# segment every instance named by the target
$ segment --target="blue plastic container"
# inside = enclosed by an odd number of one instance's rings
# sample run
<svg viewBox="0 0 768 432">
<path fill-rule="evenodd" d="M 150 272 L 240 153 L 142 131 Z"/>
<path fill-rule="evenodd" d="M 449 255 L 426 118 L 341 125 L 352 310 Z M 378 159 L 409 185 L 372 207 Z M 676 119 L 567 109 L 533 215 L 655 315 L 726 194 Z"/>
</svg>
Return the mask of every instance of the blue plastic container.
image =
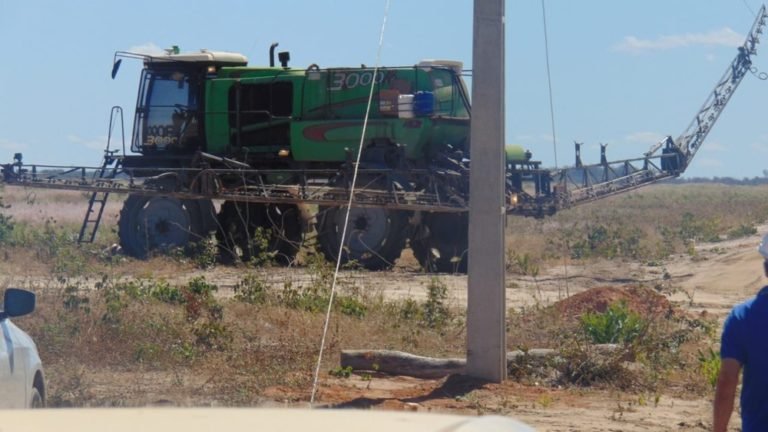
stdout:
<svg viewBox="0 0 768 432">
<path fill-rule="evenodd" d="M 433 92 L 427 92 L 421 91 L 414 94 L 413 108 L 414 114 L 417 117 L 424 117 L 431 116 L 434 112 L 435 98 Z"/>
</svg>

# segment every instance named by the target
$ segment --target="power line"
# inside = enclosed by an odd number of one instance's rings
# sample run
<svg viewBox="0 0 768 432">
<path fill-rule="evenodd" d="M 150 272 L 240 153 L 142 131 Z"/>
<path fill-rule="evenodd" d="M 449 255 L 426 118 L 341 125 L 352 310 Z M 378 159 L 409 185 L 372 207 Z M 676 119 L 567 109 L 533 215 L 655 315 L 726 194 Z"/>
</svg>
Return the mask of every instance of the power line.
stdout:
<svg viewBox="0 0 768 432">
<path fill-rule="evenodd" d="M 548 36 L 546 15 L 545 0 L 541 0 L 544 34 L 546 65 L 547 75 L 548 81 L 549 97 L 550 113 L 553 142 L 554 158 L 555 168 L 558 168 L 556 132 L 554 111 L 553 94 L 551 77 L 549 53 L 548 42 Z"/>
<path fill-rule="evenodd" d="M 750 12 L 753 16 L 754 17 L 756 17 L 757 16 L 752 7 L 748 4 L 746 0 L 742 0 L 742 2 L 744 5 Z"/>
<path fill-rule="evenodd" d="M 349 224 L 349 218 L 352 205 L 361 157 L 365 137 L 372 103 L 375 85 L 372 82 L 362 129 L 359 148 L 354 168 L 353 175 L 341 239 L 338 252 L 336 265 L 331 287 L 319 352 L 314 375 L 310 401 L 310 405 L 314 404 L 317 388 L 319 375 L 330 318 L 335 292 L 336 285 Z M 372 76 L 376 77 L 379 69 L 385 29 L 390 5 L 390 0 L 386 0 L 383 22 L 382 23 L 376 61 Z"/>
</svg>

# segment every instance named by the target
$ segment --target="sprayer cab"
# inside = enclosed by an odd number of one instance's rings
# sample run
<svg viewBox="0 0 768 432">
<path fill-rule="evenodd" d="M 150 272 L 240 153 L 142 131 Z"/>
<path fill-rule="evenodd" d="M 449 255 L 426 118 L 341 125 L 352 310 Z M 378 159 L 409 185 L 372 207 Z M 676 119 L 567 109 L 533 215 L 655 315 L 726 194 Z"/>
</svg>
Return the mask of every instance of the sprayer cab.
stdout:
<svg viewBox="0 0 768 432">
<path fill-rule="evenodd" d="M 175 46 L 162 55 L 145 57 L 140 83 L 132 143 L 132 151 L 143 154 L 159 152 L 188 153 L 202 149 L 204 145 L 201 110 L 206 80 L 215 76 L 222 67 L 238 67 L 247 65 L 247 58 L 241 54 L 203 50 L 197 52 L 181 54 Z"/>
</svg>

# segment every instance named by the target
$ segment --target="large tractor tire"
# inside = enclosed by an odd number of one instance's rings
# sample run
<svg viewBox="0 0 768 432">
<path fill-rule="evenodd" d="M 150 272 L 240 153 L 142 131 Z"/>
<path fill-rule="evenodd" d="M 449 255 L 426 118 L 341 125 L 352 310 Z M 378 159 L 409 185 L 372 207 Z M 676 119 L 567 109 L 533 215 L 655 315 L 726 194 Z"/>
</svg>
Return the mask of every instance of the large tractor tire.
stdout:
<svg viewBox="0 0 768 432">
<path fill-rule="evenodd" d="M 391 268 L 399 257 L 405 245 L 409 212 L 379 208 L 351 208 L 347 233 L 341 259 L 343 264 L 352 261 L 369 270 L 382 270 Z M 329 261 L 335 261 L 339 253 L 346 212 L 346 207 L 320 207 L 317 218 L 317 228 L 319 248 Z"/>
<path fill-rule="evenodd" d="M 190 242 L 205 236 L 204 213 L 210 204 L 210 201 L 182 200 L 165 196 L 149 196 L 131 195 L 126 200 L 120 213 L 118 232 L 121 246 L 127 255 L 143 259 L 148 257 L 150 252 L 154 250 L 166 250 L 176 247 L 184 247 Z"/>
<path fill-rule="evenodd" d="M 231 264 L 238 262 L 250 262 L 255 259 L 261 261 L 272 259 L 276 262 L 283 265 L 289 265 L 293 263 L 303 241 L 303 228 L 302 215 L 298 206 L 286 204 L 274 204 L 240 203 L 227 201 L 222 206 L 218 216 L 218 228 L 216 236 L 219 250 L 219 258 L 221 262 Z"/>
<path fill-rule="evenodd" d="M 415 231 L 410 240 L 411 249 L 424 270 L 431 273 L 467 273 L 468 265 L 468 213 L 429 213 L 423 214 L 421 223 Z"/>
<path fill-rule="evenodd" d="M 200 200 L 184 200 L 187 206 L 188 204 L 192 210 L 196 205 L 196 211 L 191 212 L 194 231 L 192 232 L 198 237 L 191 240 L 195 241 L 208 239 L 210 233 L 217 229 L 217 214 L 216 209 L 211 200 L 207 199 L 202 199 Z"/>
</svg>

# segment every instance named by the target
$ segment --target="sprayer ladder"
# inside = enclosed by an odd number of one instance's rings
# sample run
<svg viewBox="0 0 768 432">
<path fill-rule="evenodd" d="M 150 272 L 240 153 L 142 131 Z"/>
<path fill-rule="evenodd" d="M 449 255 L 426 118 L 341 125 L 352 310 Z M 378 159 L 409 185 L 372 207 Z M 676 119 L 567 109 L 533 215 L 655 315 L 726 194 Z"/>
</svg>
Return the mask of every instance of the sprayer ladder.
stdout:
<svg viewBox="0 0 768 432">
<path fill-rule="evenodd" d="M 89 200 L 88 207 L 78 238 L 78 243 L 92 243 L 94 242 L 107 200 L 109 196 L 109 192 L 99 191 L 92 192 Z M 113 157 L 116 150 L 106 150 L 103 163 L 100 169 L 94 174 L 94 178 L 107 179 L 113 179 L 119 171 L 120 165 L 120 160 Z"/>
</svg>

